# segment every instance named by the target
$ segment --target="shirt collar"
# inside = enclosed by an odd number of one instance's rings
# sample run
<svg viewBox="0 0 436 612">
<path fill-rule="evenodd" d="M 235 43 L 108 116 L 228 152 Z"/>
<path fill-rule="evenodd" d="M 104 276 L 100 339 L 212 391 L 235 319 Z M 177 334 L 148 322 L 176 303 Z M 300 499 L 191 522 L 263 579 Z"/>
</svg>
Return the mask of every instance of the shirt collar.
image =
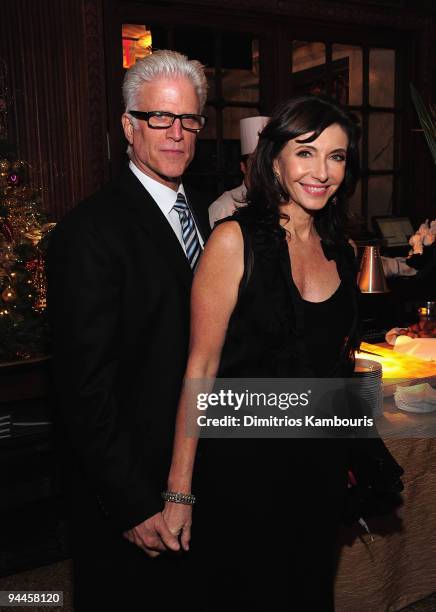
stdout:
<svg viewBox="0 0 436 612">
<path fill-rule="evenodd" d="M 143 172 L 131 161 L 129 163 L 129 167 L 134 174 L 156 202 L 163 213 L 168 216 L 174 205 L 175 205 L 178 193 L 182 193 L 186 199 L 186 194 L 182 183 L 180 183 L 177 192 L 150 177 Z"/>
</svg>

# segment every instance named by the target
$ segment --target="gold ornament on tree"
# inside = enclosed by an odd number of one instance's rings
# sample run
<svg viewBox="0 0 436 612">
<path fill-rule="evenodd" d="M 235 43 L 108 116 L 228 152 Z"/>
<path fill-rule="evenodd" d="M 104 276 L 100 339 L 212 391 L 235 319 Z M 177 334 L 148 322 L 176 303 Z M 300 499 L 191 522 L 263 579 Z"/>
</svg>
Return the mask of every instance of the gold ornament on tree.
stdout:
<svg viewBox="0 0 436 612">
<path fill-rule="evenodd" d="M 35 289 L 36 293 L 36 298 L 33 307 L 35 311 L 40 312 L 45 311 L 47 304 L 47 284 L 44 266 L 44 261 L 38 248 L 38 255 L 32 278 L 32 283 Z"/>
<path fill-rule="evenodd" d="M 15 302 L 17 298 L 17 294 L 15 289 L 10 285 L 9 285 L 2 291 L 1 295 L 2 299 L 5 303 L 10 303 Z"/>
<path fill-rule="evenodd" d="M 8 176 L 11 165 L 8 159 L 4 158 L 0 158 L 0 178 L 2 179 Z"/>
<path fill-rule="evenodd" d="M 26 359 L 48 354 L 46 310 L 47 290 L 44 261 L 47 245 L 47 236 L 55 224 L 47 222 L 39 203 L 41 191 L 24 185 L 24 171 L 28 164 L 22 160 L 0 159 L 0 331 L 8 341 L 0 345 L 0 361 L 11 361 L 15 359 Z"/>
<path fill-rule="evenodd" d="M 48 325 L 45 314 L 47 289 L 44 268 L 44 258 L 48 244 L 45 238 L 47 232 L 45 215 L 40 206 L 41 189 L 32 187 L 26 184 L 26 171 L 31 167 L 27 161 L 20 159 L 13 159 L 5 152 L 0 158 L 0 339 L 0 363 L 32 358 L 49 354 Z M 7 65 L 0 57 L 0 139 L 7 144 L 1 149 L 6 152 L 11 150 L 8 144 L 7 116 L 10 98 L 7 88 Z"/>
</svg>

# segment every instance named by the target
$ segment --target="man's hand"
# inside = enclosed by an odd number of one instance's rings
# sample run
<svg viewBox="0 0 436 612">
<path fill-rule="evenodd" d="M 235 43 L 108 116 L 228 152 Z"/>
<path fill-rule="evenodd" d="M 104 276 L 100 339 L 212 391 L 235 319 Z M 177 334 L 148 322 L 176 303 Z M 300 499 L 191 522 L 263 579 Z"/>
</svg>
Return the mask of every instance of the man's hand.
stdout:
<svg viewBox="0 0 436 612">
<path fill-rule="evenodd" d="M 166 550 L 171 550 L 176 552 L 180 550 L 180 545 L 177 536 L 172 533 L 167 526 L 161 512 L 159 512 L 133 528 L 123 533 L 124 537 L 140 548 L 150 557 L 156 557 Z"/>
<path fill-rule="evenodd" d="M 166 502 L 165 507 L 162 513 L 166 524 L 171 533 L 175 536 L 180 536 L 180 541 L 184 551 L 189 551 L 189 544 L 191 536 L 192 514 L 192 505 L 182 504 L 171 502 Z"/>
</svg>

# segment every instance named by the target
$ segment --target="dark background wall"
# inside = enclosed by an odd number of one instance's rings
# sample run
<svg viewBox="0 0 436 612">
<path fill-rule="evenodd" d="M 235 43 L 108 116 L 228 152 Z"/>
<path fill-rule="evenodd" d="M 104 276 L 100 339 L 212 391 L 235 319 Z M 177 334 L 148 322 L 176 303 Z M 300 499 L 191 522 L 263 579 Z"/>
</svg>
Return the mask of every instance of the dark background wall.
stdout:
<svg viewBox="0 0 436 612">
<path fill-rule="evenodd" d="M 114 36 L 121 20 L 143 13 L 145 22 L 170 15 L 196 22 L 230 24 L 251 22 L 262 28 L 268 38 L 268 97 L 264 109 L 270 111 L 271 102 L 287 95 L 286 86 L 280 79 L 282 63 L 288 60 L 283 55 L 282 24 L 287 21 L 299 25 L 304 30 L 328 27 L 339 32 L 359 30 L 361 37 L 375 38 L 378 31 L 388 31 L 407 42 L 407 59 L 401 67 L 404 80 L 413 80 L 427 102 L 436 99 L 436 78 L 434 74 L 436 55 L 436 9 L 432 1 L 386 0 L 375 1 L 351 0 L 337 2 L 322 0 L 221 0 L 219 5 L 213 0 L 166 2 L 128 2 L 120 0 L 3 0 L 0 24 L 0 55 L 7 67 L 9 141 L 16 145 L 18 156 L 29 163 L 29 178 L 34 185 L 41 187 L 44 207 L 54 219 L 59 219 L 78 201 L 98 188 L 110 175 L 116 165 L 109 160 L 108 143 L 112 137 L 110 127 L 118 122 L 119 107 L 115 103 L 118 93 L 120 69 L 116 66 L 119 41 Z M 401 160 L 405 170 L 401 212 L 410 216 L 415 223 L 435 216 L 436 202 L 435 169 L 422 134 L 411 130 L 419 126 L 409 99 L 405 99 L 406 117 Z"/>
<path fill-rule="evenodd" d="M 57 220 L 76 202 L 96 189 L 104 181 L 107 163 L 105 142 L 106 122 L 106 104 L 104 91 L 103 28 L 101 3 L 82 0 L 8 0 L 1 5 L 2 15 L 0 22 L 0 57 L 6 62 L 8 93 L 8 139 L 16 148 L 18 156 L 29 163 L 29 178 L 33 185 L 40 187 L 45 209 Z"/>
</svg>

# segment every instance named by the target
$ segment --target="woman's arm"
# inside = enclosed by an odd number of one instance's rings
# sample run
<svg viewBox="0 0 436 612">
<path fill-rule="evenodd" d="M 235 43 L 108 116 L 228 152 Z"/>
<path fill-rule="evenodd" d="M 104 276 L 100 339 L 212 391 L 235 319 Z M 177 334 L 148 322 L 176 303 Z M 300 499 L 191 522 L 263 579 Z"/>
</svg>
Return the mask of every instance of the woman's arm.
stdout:
<svg viewBox="0 0 436 612">
<path fill-rule="evenodd" d="M 213 232 L 202 255 L 193 283 L 191 301 L 191 331 L 189 356 L 184 381 L 193 380 L 214 379 L 218 370 L 220 358 L 229 320 L 236 303 L 244 266 L 243 257 L 244 248 L 242 234 L 237 222 L 229 221 L 218 226 Z M 198 437 L 186 435 L 188 412 L 192 408 L 189 404 L 189 392 L 185 383 L 180 398 L 177 416 L 172 461 L 168 481 L 168 491 L 190 493 Z M 187 551 L 189 546 L 191 517 L 191 506 L 167 502 L 164 511 L 164 516 L 171 531 L 177 535 L 181 534 L 182 547 Z"/>
</svg>

